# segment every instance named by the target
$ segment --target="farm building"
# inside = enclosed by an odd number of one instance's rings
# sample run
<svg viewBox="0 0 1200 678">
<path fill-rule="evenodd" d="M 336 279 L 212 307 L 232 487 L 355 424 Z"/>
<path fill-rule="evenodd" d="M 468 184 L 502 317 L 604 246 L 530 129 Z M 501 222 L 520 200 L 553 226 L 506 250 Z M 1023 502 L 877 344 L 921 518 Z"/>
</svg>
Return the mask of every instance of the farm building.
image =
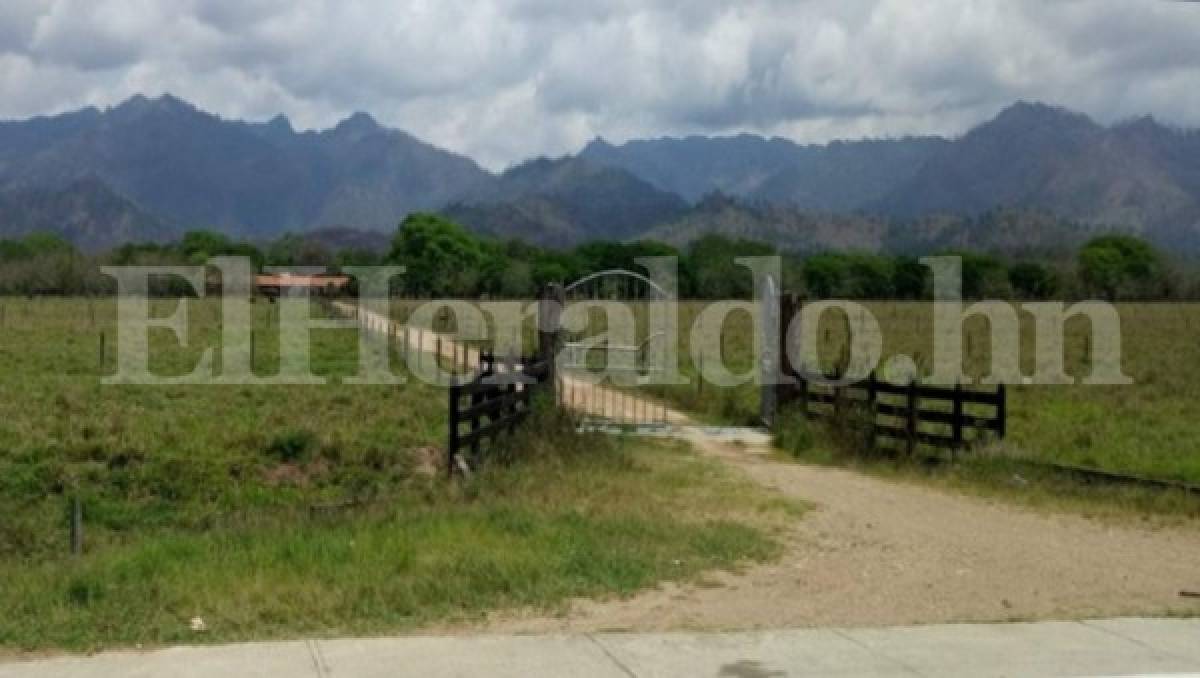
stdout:
<svg viewBox="0 0 1200 678">
<path fill-rule="evenodd" d="M 255 288 L 257 293 L 272 298 L 276 298 L 282 295 L 304 291 L 312 295 L 320 295 L 331 296 L 338 294 L 349 286 L 351 278 L 345 275 L 303 274 L 280 273 L 278 274 L 260 274 L 255 277 Z"/>
</svg>

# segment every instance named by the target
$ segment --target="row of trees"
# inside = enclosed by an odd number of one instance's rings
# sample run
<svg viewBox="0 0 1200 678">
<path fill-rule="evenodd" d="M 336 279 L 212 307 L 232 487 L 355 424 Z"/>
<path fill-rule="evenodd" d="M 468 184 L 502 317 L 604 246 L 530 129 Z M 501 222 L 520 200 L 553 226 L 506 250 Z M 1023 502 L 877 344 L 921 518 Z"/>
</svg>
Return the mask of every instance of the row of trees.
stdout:
<svg viewBox="0 0 1200 678">
<path fill-rule="evenodd" d="M 679 294 L 685 298 L 747 298 L 753 293 L 749 271 L 735 263 L 735 258 L 777 255 L 776 247 L 760 242 L 708 234 L 682 250 L 660 242 L 591 242 L 569 250 L 547 249 L 517 240 L 502 241 L 480 237 L 438 214 L 411 214 L 399 227 L 387 252 L 352 250 L 332 251 L 300 236 L 286 236 L 260 247 L 209 231 L 192 231 L 173 244 L 131 243 L 99 256 L 87 257 L 57 236 L 36 234 L 17 240 L 0 240 L 0 294 L 95 294 L 111 292 L 112 281 L 98 270 L 101 265 L 201 265 L 214 256 L 247 256 L 258 266 L 323 266 L 335 270 L 348 265 L 404 264 L 408 272 L 397 282 L 402 292 L 414 296 L 529 298 L 548 282 L 568 282 L 597 271 L 612 269 L 639 270 L 638 258 L 671 256 L 679 258 Z M 1073 260 L 1033 259 L 1012 260 L 976 252 L 944 252 L 962 257 L 963 297 L 1040 299 L 1100 297 L 1110 299 L 1200 299 L 1200 278 L 1195 270 L 1171 264 L 1147 243 L 1131 236 L 1103 236 L 1086 244 Z M 923 299 L 932 297 L 930 272 L 916 257 L 834 252 L 802 257 L 782 254 L 784 287 L 813 297 Z"/>
<path fill-rule="evenodd" d="M 546 283 L 576 280 L 592 272 L 613 269 L 639 270 L 639 257 L 673 256 L 679 259 L 680 295 L 687 298 L 747 298 L 753 294 L 751 274 L 734 259 L 780 254 L 773 246 L 760 242 L 708 234 L 681 251 L 662 242 L 591 242 L 568 251 L 548 250 L 519 241 L 499 242 L 477 238 L 459 225 L 436 215 L 418 214 L 408 217 L 398 230 L 386 261 L 407 266 L 403 289 L 416 296 L 478 296 L 529 297 Z M 1026 259 L 1015 261 L 979 252 L 951 251 L 939 253 L 962 258 L 962 295 L 969 299 L 992 298 L 1046 299 L 1061 298 L 1151 299 L 1200 298 L 1200 278 L 1196 271 L 1170 265 L 1148 243 L 1131 236 L 1113 235 L 1096 238 L 1082 247 L 1074 261 Z M 927 299 L 932 297 L 931 271 L 915 257 L 860 253 L 826 253 L 802 257 L 782 253 L 784 287 L 818 298 L 899 299 Z"/>
</svg>

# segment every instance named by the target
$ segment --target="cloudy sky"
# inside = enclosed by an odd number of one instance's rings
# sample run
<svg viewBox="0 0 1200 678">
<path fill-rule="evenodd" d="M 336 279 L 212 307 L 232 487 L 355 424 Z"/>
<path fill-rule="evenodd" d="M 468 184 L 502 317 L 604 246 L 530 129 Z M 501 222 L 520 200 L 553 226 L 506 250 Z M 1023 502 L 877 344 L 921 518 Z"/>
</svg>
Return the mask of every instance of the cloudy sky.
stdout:
<svg viewBox="0 0 1200 678">
<path fill-rule="evenodd" d="M 283 111 L 297 128 L 326 128 L 355 110 L 369 111 L 380 120 L 498 169 L 530 155 L 571 153 L 596 135 L 616 141 L 637 137 L 749 131 L 809 141 L 918 133 L 957 134 L 1021 97 L 1077 108 L 1106 123 L 1146 112 L 1173 124 L 1200 127 L 1200 3 L 1147 0 L 838 0 L 827 2 L 795 0 L 594 0 L 0 0 L 0 118 L 16 118 L 117 102 L 135 93 L 173 93 L 222 116 L 264 120 Z"/>
</svg>

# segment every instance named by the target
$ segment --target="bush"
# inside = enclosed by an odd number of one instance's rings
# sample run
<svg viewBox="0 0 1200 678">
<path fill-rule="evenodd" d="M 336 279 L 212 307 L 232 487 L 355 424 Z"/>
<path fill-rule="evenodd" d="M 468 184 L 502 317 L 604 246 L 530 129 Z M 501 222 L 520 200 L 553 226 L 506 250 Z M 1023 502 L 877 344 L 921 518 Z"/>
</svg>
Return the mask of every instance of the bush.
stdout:
<svg viewBox="0 0 1200 678">
<path fill-rule="evenodd" d="M 305 430 L 292 430 L 280 434 L 273 439 L 267 448 L 267 454 L 282 463 L 294 463 L 306 460 L 316 441 L 316 437 L 312 432 Z"/>
<path fill-rule="evenodd" d="M 576 417 L 565 408 L 557 407 L 549 394 L 539 394 L 533 399 L 531 415 L 511 434 L 499 436 L 491 450 L 484 449 L 484 464 L 495 463 L 506 465 L 567 461 L 581 456 L 594 457 L 608 455 L 621 447 L 613 437 L 599 433 L 579 433 Z"/>
<path fill-rule="evenodd" d="M 811 424 L 798 408 L 787 408 L 779 414 L 775 442 L 776 446 L 794 456 L 798 457 L 811 450 L 814 443 L 814 439 L 811 429 Z"/>
</svg>

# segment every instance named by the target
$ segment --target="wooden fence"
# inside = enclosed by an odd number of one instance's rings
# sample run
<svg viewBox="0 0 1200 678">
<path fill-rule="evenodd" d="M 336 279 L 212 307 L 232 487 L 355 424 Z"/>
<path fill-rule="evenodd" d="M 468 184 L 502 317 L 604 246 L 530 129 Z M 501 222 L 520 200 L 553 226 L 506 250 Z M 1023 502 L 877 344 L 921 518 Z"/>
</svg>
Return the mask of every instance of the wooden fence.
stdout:
<svg viewBox="0 0 1200 678">
<path fill-rule="evenodd" d="M 796 402 L 807 418 L 849 421 L 855 416 L 862 417 L 854 422 L 873 429 L 872 444 L 880 437 L 901 443 L 911 455 L 919 444 L 943 449 L 960 450 L 988 436 L 1004 438 L 1007 428 L 1007 394 L 1004 384 L 988 390 L 927 385 L 915 382 L 899 385 L 879 380 L 873 374 L 863 381 L 839 385 L 833 375 L 820 381 L 798 376 L 796 385 L 779 389 L 781 403 Z"/>
<path fill-rule="evenodd" d="M 485 353 L 480 356 L 480 369 L 472 379 L 454 381 L 449 388 L 447 466 L 448 474 L 452 475 L 464 465 L 475 466 L 481 461 L 484 442 L 492 444 L 499 435 L 513 431 L 530 413 L 534 394 L 553 385 L 552 358 L 528 358 L 499 363 L 492 354 Z M 463 456 L 463 452 L 469 452 L 469 458 Z"/>
</svg>

